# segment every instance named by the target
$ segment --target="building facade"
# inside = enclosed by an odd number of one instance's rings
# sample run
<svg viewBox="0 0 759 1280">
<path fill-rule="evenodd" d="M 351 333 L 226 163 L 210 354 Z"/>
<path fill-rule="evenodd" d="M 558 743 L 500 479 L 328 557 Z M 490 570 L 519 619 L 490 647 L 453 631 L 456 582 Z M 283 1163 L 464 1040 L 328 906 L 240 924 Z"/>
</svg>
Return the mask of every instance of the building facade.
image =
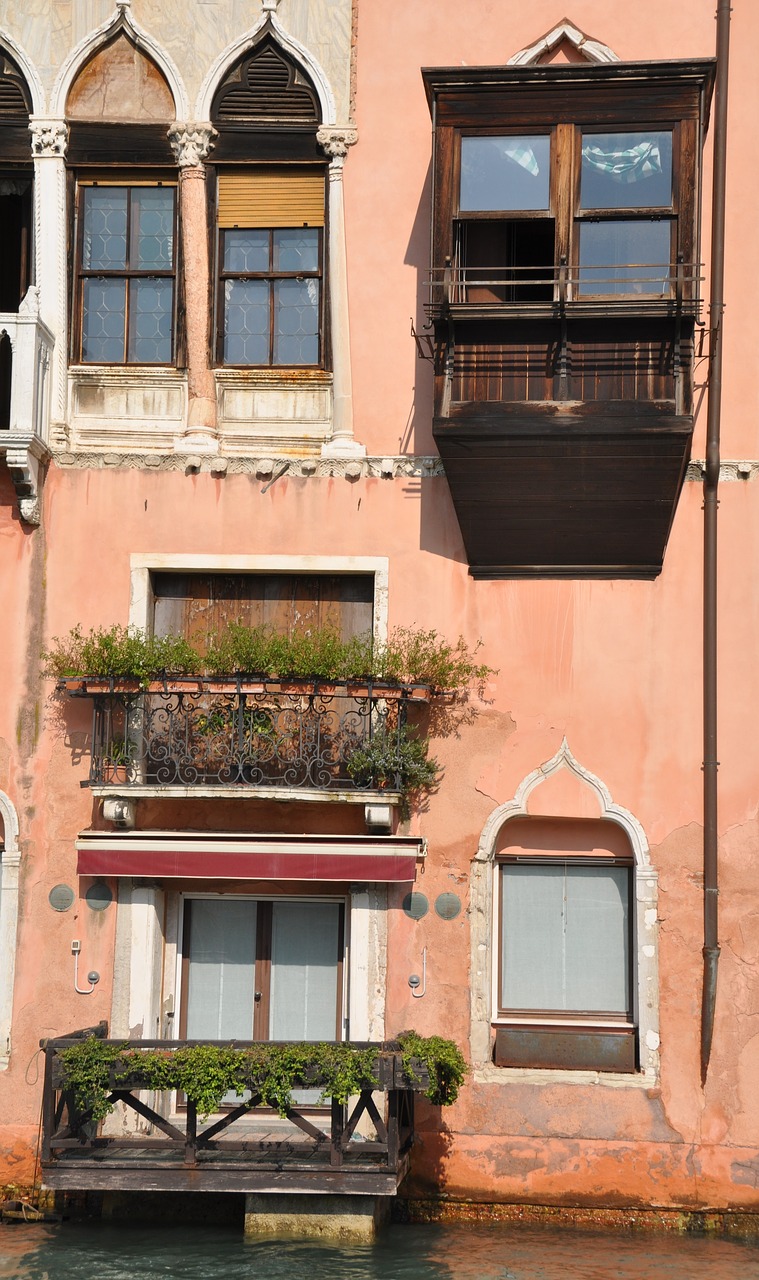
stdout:
<svg viewBox="0 0 759 1280">
<path fill-rule="evenodd" d="M 703 480 L 713 318 L 708 309 L 715 65 L 714 6 L 638 4 L 634 16 L 594 0 L 577 0 L 569 20 L 544 0 L 530 7 L 447 0 L 284 0 L 0 4 L 0 216 L 6 255 L 0 278 L 0 569 L 5 618 L 0 656 L 0 1166 L 6 1183 L 33 1180 L 43 1084 L 38 1044 L 105 1021 L 112 1040 L 391 1041 L 406 1028 L 455 1040 L 471 1067 L 459 1099 L 448 1112 L 418 1100 L 405 1194 L 419 1199 L 756 1210 L 759 1159 L 757 946 L 756 677 L 751 659 L 759 602 L 750 572 L 759 531 L 757 418 L 748 301 L 754 208 L 742 176 L 757 89 L 749 64 L 759 20 L 747 4 L 733 13 L 719 540 L 719 967 L 712 1053 L 702 1082 L 704 859 L 702 674 Z M 54 687 L 39 656 L 73 628 L 127 627 L 204 642 L 234 621 L 288 635 L 325 627 L 347 640 L 412 627 L 464 642 L 492 672 L 459 714 L 426 719 L 421 695 L 376 690 L 186 685 Z M 429 727 L 440 779 L 405 812 L 396 789 L 346 774 L 340 735 L 409 723 Z M 98 1187 L 60 1178 L 60 1147 L 43 1174 L 51 1186 Z M 230 1190 L 272 1190 L 241 1175 Z"/>
</svg>

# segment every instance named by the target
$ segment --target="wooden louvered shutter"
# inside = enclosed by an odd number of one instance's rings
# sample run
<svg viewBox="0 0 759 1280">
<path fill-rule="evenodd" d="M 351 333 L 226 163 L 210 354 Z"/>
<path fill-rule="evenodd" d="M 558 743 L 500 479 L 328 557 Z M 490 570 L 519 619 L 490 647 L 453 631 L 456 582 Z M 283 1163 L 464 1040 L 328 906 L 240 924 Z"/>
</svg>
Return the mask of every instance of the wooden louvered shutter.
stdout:
<svg viewBox="0 0 759 1280">
<path fill-rule="evenodd" d="M 324 170 L 290 166 L 255 166 L 220 174 L 218 186 L 218 225 L 222 228 L 241 227 L 245 228 L 308 227 L 320 227 L 324 225 L 325 185 Z"/>
</svg>

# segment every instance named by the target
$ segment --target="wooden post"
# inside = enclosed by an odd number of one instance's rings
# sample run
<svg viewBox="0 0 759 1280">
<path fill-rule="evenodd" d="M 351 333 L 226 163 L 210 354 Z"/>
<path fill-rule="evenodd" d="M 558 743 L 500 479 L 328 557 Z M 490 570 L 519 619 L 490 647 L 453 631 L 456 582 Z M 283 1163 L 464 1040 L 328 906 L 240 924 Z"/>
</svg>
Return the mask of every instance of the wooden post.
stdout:
<svg viewBox="0 0 759 1280">
<path fill-rule="evenodd" d="M 330 1163 L 332 1167 L 342 1167 L 343 1161 L 343 1155 L 342 1142 L 345 1118 L 344 1111 L 344 1105 L 331 1098 L 331 1142 Z"/>
<path fill-rule="evenodd" d="M 398 1114 L 399 1090 L 394 1088 L 388 1092 L 387 1155 L 387 1163 L 388 1171 L 393 1172 L 397 1170 L 399 1151 L 399 1137 Z"/>
<path fill-rule="evenodd" d="M 197 1164 L 197 1112 L 196 1105 L 188 1097 L 187 1101 L 186 1122 L 186 1133 L 184 1163 L 187 1165 L 193 1165 Z"/>
<path fill-rule="evenodd" d="M 43 1128 L 42 1159 L 45 1163 L 51 1159 L 51 1141 L 53 1134 L 55 1109 L 52 1070 L 54 1050 L 47 1044 L 45 1050 L 45 1058 L 43 1092 Z"/>
</svg>

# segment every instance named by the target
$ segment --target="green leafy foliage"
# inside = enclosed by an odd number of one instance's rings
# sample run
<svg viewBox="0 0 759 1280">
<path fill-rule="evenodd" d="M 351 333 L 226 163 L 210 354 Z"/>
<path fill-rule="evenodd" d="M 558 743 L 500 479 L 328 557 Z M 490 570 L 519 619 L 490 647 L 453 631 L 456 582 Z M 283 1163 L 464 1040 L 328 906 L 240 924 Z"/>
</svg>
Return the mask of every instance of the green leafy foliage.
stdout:
<svg viewBox="0 0 759 1280">
<path fill-rule="evenodd" d="M 406 725 L 389 728 L 384 724 L 354 749 L 347 762 L 347 772 L 358 785 L 369 788 L 396 787 L 401 793 L 401 816 L 404 820 L 409 816 L 410 796 L 435 786 L 440 770 L 439 762 L 428 754 L 428 741 Z"/>
<path fill-rule="evenodd" d="M 93 628 L 86 635 L 78 624 L 62 639 L 54 637 L 51 648 L 42 654 L 44 673 L 59 679 L 80 676 L 124 678 L 137 680 L 142 686 L 167 674 L 184 674 L 198 671 L 201 661 L 198 652 L 183 637 L 175 635 L 156 637 L 148 635 L 140 629 L 116 624 L 108 628 Z"/>
<path fill-rule="evenodd" d="M 293 1088 L 320 1087 L 322 1100 L 333 1098 L 342 1104 L 364 1089 L 377 1087 L 377 1050 L 344 1043 L 319 1043 L 259 1044 L 243 1048 L 222 1044 L 187 1045 L 177 1049 L 142 1049 L 90 1037 L 60 1051 L 65 1087 L 73 1092 L 77 1108 L 97 1122 L 105 1118 L 114 1108 L 108 1098 L 113 1088 L 133 1087 L 159 1091 L 180 1090 L 193 1102 L 202 1118 L 215 1113 L 227 1095 L 250 1093 L 249 1106 L 271 1106 L 284 1116 L 291 1106 Z M 407 1031 L 400 1039 L 404 1069 L 410 1080 L 419 1080 L 414 1063 L 421 1063 L 429 1070 L 430 1086 L 425 1095 L 441 1106 L 454 1101 L 467 1067 L 454 1043 L 437 1037 L 425 1039 Z"/>
<path fill-rule="evenodd" d="M 413 1031 L 405 1031 L 397 1037 L 401 1049 L 404 1071 L 410 1079 L 418 1079 L 416 1064 L 421 1063 L 428 1069 L 430 1084 L 424 1095 L 435 1105 L 447 1106 L 455 1102 L 468 1072 L 468 1065 L 455 1042 L 437 1036 L 422 1037 Z"/>
<path fill-rule="evenodd" d="M 266 627 L 251 627 L 236 621 L 210 639 L 205 657 L 181 635 L 154 637 L 135 627 L 92 628 L 86 635 L 78 624 L 63 638 L 56 637 L 42 656 L 44 673 L 56 678 L 89 677 L 133 678 L 142 684 L 169 674 L 221 675 L 250 674 L 277 677 L 312 677 L 329 680 L 376 679 L 427 686 L 436 692 L 463 696 L 473 687 L 480 689 L 493 669 L 476 661 L 476 648 L 471 650 L 462 637 L 450 643 L 433 630 L 396 628 L 386 644 L 375 644 L 370 634 L 343 640 L 333 627 L 313 628 L 282 635 Z"/>
</svg>

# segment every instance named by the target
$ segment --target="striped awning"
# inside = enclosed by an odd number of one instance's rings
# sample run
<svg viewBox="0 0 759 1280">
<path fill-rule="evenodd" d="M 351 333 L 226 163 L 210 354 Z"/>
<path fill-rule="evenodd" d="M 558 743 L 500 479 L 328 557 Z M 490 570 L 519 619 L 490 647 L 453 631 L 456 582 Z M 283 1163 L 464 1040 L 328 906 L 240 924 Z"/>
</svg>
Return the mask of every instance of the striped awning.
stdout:
<svg viewBox="0 0 759 1280">
<path fill-rule="evenodd" d="M 425 841 L 418 837 L 337 836 L 151 831 L 102 832 L 90 830 L 81 832 L 76 842 L 79 875 L 112 877 L 129 876 L 156 879 L 251 880 L 406 883 L 415 881 L 417 862 L 426 855 Z"/>
</svg>

